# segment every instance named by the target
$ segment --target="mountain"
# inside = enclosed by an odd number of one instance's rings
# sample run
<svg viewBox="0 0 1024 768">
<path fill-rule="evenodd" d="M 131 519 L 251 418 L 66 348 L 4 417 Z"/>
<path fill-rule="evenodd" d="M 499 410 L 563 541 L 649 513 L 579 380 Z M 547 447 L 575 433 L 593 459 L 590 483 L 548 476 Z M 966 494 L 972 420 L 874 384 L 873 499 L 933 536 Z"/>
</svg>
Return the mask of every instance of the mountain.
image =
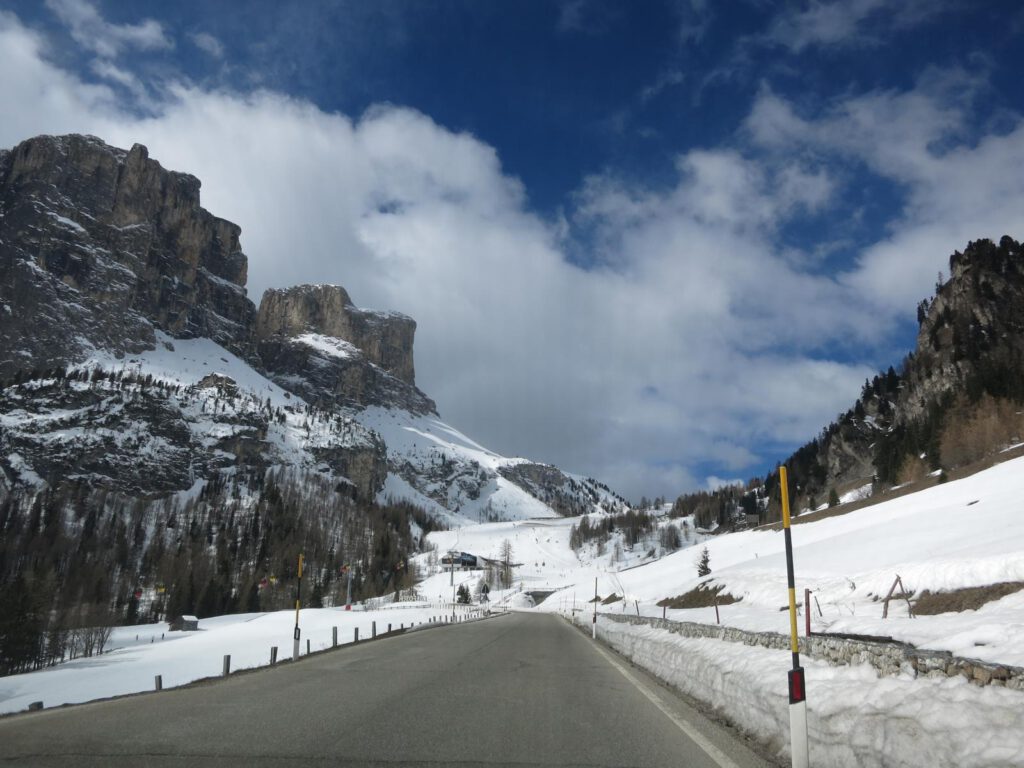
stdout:
<svg viewBox="0 0 1024 768">
<path fill-rule="evenodd" d="M 382 493 L 423 503 L 436 515 L 457 523 L 459 515 L 475 521 L 484 508 L 495 517 L 548 515 L 611 499 L 607 490 L 547 466 L 501 457 L 484 449 L 439 420 L 434 402 L 415 386 L 413 351 L 416 322 L 402 314 L 358 309 L 342 286 L 316 285 L 266 291 L 258 310 L 245 295 L 247 261 L 240 248 L 240 228 L 200 208 L 198 178 L 165 170 L 139 144 L 124 152 L 88 135 L 34 138 L 0 154 L 0 305 L 4 318 L 0 339 L 0 380 L 19 381 L 23 389 L 5 392 L 4 481 L 9 488 L 34 474 L 40 478 L 76 476 L 122 491 L 147 494 L 181 491 L 234 465 L 265 468 L 284 464 L 323 469 L 349 481 L 358 497 L 370 500 Z M 113 394 L 126 377 L 144 382 L 130 398 Z M 101 428 L 80 435 L 57 431 L 75 427 L 81 415 L 83 426 L 101 420 Z M 441 494 L 435 486 L 446 479 L 457 479 L 457 492 Z M 153 457 L 155 468 L 134 461 L 140 448 Z M 81 386 L 57 386 L 71 375 Z M 444 462 L 444 477 L 434 468 Z"/>
<path fill-rule="evenodd" d="M 852 500 L 925 479 L 936 483 L 950 472 L 989 460 L 1022 442 L 1024 423 L 1024 246 L 1006 235 L 997 244 L 987 239 L 975 241 L 949 257 L 949 279 L 938 279 L 934 296 L 917 305 L 919 329 L 915 349 L 899 364 L 867 381 L 853 406 L 785 460 L 793 488 L 795 508 L 814 508 L 843 499 Z M 758 513 L 763 522 L 779 518 L 778 472 L 771 472 L 764 478 L 753 478 L 746 488 L 727 488 L 717 493 L 681 497 L 677 503 L 680 512 L 696 513 L 703 524 L 732 524 L 738 511 Z"/>
<path fill-rule="evenodd" d="M 304 550 L 317 587 L 337 589 L 337 567 L 357 565 L 357 595 L 412 582 L 412 574 L 395 575 L 430 527 L 621 508 L 625 503 L 602 484 L 523 459 L 507 458 L 485 449 L 441 420 L 434 402 L 416 386 L 413 350 L 416 323 L 405 315 L 358 308 L 342 286 L 310 285 L 267 291 L 257 309 L 246 293 L 247 261 L 240 244 L 240 228 L 201 208 L 199 179 L 165 169 L 140 145 L 118 150 L 91 136 L 33 137 L 0 156 L 0 588 L 28 578 L 43 612 L 57 609 L 47 595 L 61 593 L 60 610 L 86 604 L 123 614 L 177 609 L 222 611 L 285 602 L 297 552 Z"/>
</svg>

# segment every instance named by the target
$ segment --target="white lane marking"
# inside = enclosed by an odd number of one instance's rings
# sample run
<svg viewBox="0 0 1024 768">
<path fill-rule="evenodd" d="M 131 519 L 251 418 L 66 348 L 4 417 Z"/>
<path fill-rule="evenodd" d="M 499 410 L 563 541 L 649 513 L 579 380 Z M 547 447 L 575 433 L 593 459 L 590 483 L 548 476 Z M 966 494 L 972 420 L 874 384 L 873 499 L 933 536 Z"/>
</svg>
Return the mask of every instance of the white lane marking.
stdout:
<svg viewBox="0 0 1024 768">
<path fill-rule="evenodd" d="M 592 646 L 615 668 L 676 725 L 687 736 L 714 761 L 722 768 L 741 768 L 735 762 L 726 755 L 690 724 L 675 714 L 646 686 L 598 645 Z"/>
</svg>

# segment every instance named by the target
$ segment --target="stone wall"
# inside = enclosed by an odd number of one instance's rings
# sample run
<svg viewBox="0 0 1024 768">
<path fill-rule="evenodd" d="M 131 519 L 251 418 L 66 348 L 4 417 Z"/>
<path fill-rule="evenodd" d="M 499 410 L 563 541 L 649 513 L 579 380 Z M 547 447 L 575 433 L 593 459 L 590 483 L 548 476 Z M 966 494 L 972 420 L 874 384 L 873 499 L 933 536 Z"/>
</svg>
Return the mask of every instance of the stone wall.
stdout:
<svg viewBox="0 0 1024 768">
<path fill-rule="evenodd" d="M 961 676 L 980 686 L 991 685 L 1024 691 L 1024 668 L 953 656 L 950 652 L 918 649 L 907 643 L 858 640 L 821 634 L 799 638 L 800 652 L 833 665 L 840 666 L 856 663 L 868 663 L 884 676 L 906 673 L 912 676 L 945 677 Z M 780 650 L 790 650 L 790 636 L 773 632 L 754 632 L 733 627 L 676 621 L 658 618 L 602 613 L 601 618 L 623 623 L 651 626 L 688 637 L 709 638 Z"/>
</svg>

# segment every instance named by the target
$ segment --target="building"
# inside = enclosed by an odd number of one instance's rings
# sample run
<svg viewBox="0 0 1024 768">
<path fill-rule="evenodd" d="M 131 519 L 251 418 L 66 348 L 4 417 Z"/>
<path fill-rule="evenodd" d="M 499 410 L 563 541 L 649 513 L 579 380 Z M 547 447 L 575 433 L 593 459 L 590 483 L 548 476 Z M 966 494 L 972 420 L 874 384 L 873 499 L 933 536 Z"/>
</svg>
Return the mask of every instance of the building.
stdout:
<svg viewBox="0 0 1024 768">
<path fill-rule="evenodd" d="M 464 570 L 476 569 L 482 567 L 481 559 L 474 555 L 463 552 L 449 552 L 440 559 L 443 566 L 450 567 L 454 564 L 457 567 Z"/>
</svg>

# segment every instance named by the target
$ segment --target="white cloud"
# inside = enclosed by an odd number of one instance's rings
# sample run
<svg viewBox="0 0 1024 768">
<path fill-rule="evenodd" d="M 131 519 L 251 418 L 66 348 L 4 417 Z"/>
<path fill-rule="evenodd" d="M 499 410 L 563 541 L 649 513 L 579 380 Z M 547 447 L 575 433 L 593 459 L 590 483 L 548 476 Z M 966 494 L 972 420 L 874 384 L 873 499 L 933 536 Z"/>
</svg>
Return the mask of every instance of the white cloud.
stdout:
<svg viewBox="0 0 1024 768">
<path fill-rule="evenodd" d="M 220 59 L 224 57 L 224 47 L 220 40 L 211 34 L 204 32 L 200 32 L 189 35 L 191 40 L 195 46 L 213 58 Z"/>
<path fill-rule="evenodd" d="M 5 110 L 0 126 L 4 147 L 40 132 L 59 133 L 81 129 L 83 119 L 95 114 L 111 113 L 117 110 L 115 95 L 109 87 L 86 84 L 76 77 L 46 62 L 48 47 L 44 38 L 22 26 L 13 14 L 0 11 L 0 94 L 6 104 L 20 107 Z"/>
<path fill-rule="evenodd" d="M 640 103 L 645 104 L 651 101 L 663 92 L 681 84 L 685 81 L 685 74 L 681 71 L 677 69 L 671 69 L 661 73 L 654 82 L 642 89 L 640 93 Z"/>
<path fill-rule="evenodd" d="M 811 47 L 832 47 L 878 45 L 891 30 L 914 26 L 946 10 L 950 3 L 943 0 L 811 0 L 802 7 L 787 9 L 774 19 L 761 41 L 783 46 L 796 53 Z"/>
<path fill-rule="evenodd" d="M 932 180 L 994 172 L 1019 139 L 1012 134 L 938 156 L 914 142 L 955 134 L 959 124 L 935 104 L 926 117 L 941 124 L 916 134 L 902 116 L 898 93 L 834 106 L 834 113 L 808 119 L 766 90 L 759 96 L 747 130 L 769 157 L 755 160 L 736 149 L 694 150 L 677 159 L 677 176 L 663 189 L 630 186 L 609 175 L 588 179 L 576 201 L 575 221 L 597 232 L 598 266 L 583 271 L 565 258 L 565 222 L 548 223 L 528 210 L 523 184 L 505 173 L 495 149 L 469 134 L 451 132 L 421 113 L 398 107 L 378 107 L 357 118 L 323 111 L 307 102 L 264 90 L 245 94 L 178 83 L 146 119 L 120 108 L 108 88 L 89 86 L 46 60 L 43 40 L 8 14 L 0 14 L 0 99 L 23 106 L 0 125 L 0 147 L 41 132 L 90 132 L 122 147 L 141 141 L 163 165 L 201 177 L 204 207 L 241 225 L 255 300 L 264 288 L 307 282 L 340 282 L 364 306 L 400 310 L 417 318 L 417 382 L 438 402 L 443 417 L 499 451 L 522 454 L 604 479 L 630 496 L 670 494 L 702 484 L 690 468 L 709 461 L 738 476 L 761 459 L 750 446 L 807 439 L 853 400 L 870 368 L 816 358 L 884 337 L 893 316 L 862 296 L 873 258 L 887 262 L 884 242 L 864 254 L 859 271 L 840 280 L 801 271 L 798 261 L 774 247 L 775 232 L 790 216 L 834 204 L 836 182 L 818 155 L 827 150 L 869 157 L 869 147 L 883 137 L 901 141 L 913 157 L 902 166 Z M 873 137 L 843 136 L 839 120 L 856 114 Z M 948 250 L 935 230 L 923 228 L 914 248 Z"/>
<path fill-rule="evenodd" d="M 101 58 L 116 58 L 126 47 L 142 50 L 157 50 L 174 48 L 173 41 L 164 33 L 162 25 L 150 18 L 137 24 L 112 24 L 103 19 L 94 6 L 85 0 L 46 0 L 46 4 L 69 29 L 74 40 L 87 50 L 91 51 Z"/>
<path fill-rule="evenodd" d="M 938 270 L 945 269 L 949 252 L 981 237 L 1022 236 L 1024 225 L 1024 122 L 1014 116 L 1012 129 L 1003 134 L 979 135 L 975 125 L 974 102 L 984 90 L 984 80 L 960 69 L 930 70 L 923 73 L 913 88 L 906 91 L 874 91 L 838 100 L 817 114 L 804 117 L 789 102 L 763 87 L 746 122 L 745 131 L 756 144 L 783 157 L 808 153 L 857 161 L 871 174 L 896 184 L 904 193 L 900 209 L 891 212 L 890 233 L 860 253 L 856 267 L 840 279 L 890 313 L 909 313 L 919 300 L 930 293 Z"/>
<path fill-rule="evenodd" d="M 733 486 L 745 486 L 745 482 L 738 478 L 726 479 L 714 475 L 710 475 L 705 480 L 705 485 L 708 491 L 715 491 L 722 488 Z"/>
</svg>

